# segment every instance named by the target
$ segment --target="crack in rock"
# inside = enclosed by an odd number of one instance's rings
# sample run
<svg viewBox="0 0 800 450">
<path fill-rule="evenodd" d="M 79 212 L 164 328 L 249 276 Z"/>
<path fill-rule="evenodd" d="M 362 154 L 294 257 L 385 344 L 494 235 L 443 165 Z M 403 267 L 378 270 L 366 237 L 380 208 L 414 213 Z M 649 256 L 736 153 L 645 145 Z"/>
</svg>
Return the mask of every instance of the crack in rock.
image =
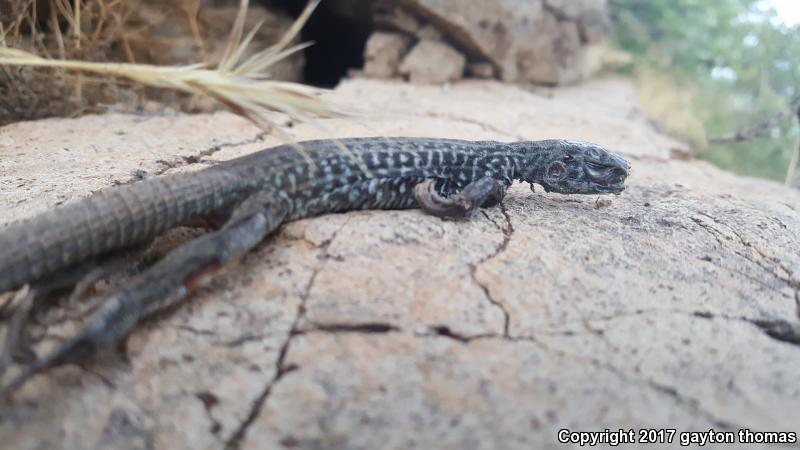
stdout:
<svg viewBox="0 0 800 450">
<path fill-rule="evenodd" d="M 452 339 L 462 343 L 470 342 L 471 338 L 459 333 L 452 331 L 448 326 L 444 325 L 434 326 L 429 328 L 435 333 L 435 335 Z"/>
<path fill-rule="evenodd" d="M 766 335 L 776 340 L 800 347 L 800 327 L 783 320 L 775 320 L 771 321 L 763 320 L 748 321 L 760 328 Z"/>
<path fill-rule="evenodd" d="M 785 284 L 794 291 L 794 298 L 797 318 L 800 319 L 800 281 L 795 276 L 794 271 L 778 258 L 767 254 L 751 242 L 745 239 L 742 234 L 731 226 L 708 214 L 700 212 L 700 215 L 707 217 L 716 223 L 725 226 L 736 236 L 743 247 L 748 248 L 752 250 L 759 255 L 760 260 L 752 258 L 748 255 L 734 249 L 734 253 L 744 259 L 755 264 L 760 267 L 771 276 Z M 697 218 L 693 216 L 692 220 L 699 226 L 714 237 L 723 249 L 726 245 L 720 237 L 724 235 L 721 231 Z M 743 273 L 718 265 L 718 267 L 738 273 L 750 279 L 754 279 L 751 275 Z M 780 270 L 777 271 L 763 261 L 768 261 Z M 785 277 L 777 272 L 782 271 Z M 714 263 L 708 259 L 703 259 L 705 260 Z"/>
<path fill-rule="evenodd" d="M 509 213 L 505 205 L 500 203 L 500 208 L 506 222 L 506 226 L 500 229 L 503 233 L 503 241 L 493 253 L 480 261 L 476 264 L 470 265 L 470 275 L 474 282 L 480 287 L 488 301 L 493 305 L 500 309 L 504 317 L 503 332 L 503 336 L 510 336 L 510 315 L 507 309 L 503 303 L 493 298 L 488 285 L 480 281 L 476 275 L 480 266 L 497 257 L 507 249 L 513 234 L 514 230 L 513 224 Z"/>
<path fill-rule="evenodd" d="M 742 322 L 754 325 L 769 337 L 784 343 L 800 346 L 800 326 L 781 319 L 759 319 L 748 317 L 714 313 L 709 311 L 688 311 L 677 309 L 638 309 L 634 311 L 628 311 L 610 315 L 582 318 L 582 321 L 595 322 L 609 322 L 623 318 L 653 314 L 654 315 L 674 314 L 708 320 L 721 320 Z M 602 336 L 604 333 L 596 333 L 600 330 L 588 329 L 588 333 Z M 539 332 L 550 336 L 563 334 L 553 333 Z M 560 322 L 559 325 L 568 325 L 574 322 Z"/>
<path fill-rule="evenodd" d="M 367 322 L 365 323 L 312 323 L 311 326 L 303 330 L 299 330 L 296 334 L 305 334 L 313 332 L 336 333 L 352 333 L 375 334 L 384 334 L 392 332 L 400 331 L 400 327 L 392 324 L 379 322 Z"/>
<path fill-rule="evenodd" d="M 790 344 L 791 345 L 800 346 L 800 326 L 781 319 L 775 319 L 771 320 L 765 319 L 755 319 L 742 316 L 732 316 L 712 313 L 705 311 L 694 311 L 691 316 L 708 320 L 719 319 L 744 322 L 755 326 L 762 331 L 769 337 L 777 341 Z M 681 313 L 680 311 L 675 311 Z"/>
<path fill-rule="evenodd" d="M 214 435 L 218 435 L 222 427 L 218 420 L 213 415 L 212 410 L 219 402 L 219 398 L 215 394 L 210 391 L 200 391 L 195 393 L 195 397 L 202 403 L 207 416 L 211 423 L 210 432 Z"/>
<path fill-rule="evenodd" d="M 281 345 L 278 357 L 275 365 L 276 369 L 275 374 L 253 403 L 248 414 L 226 442 L 225 450 L 238 450 L 249 428 L 259 415 L 272 390 L 285 375 L 299 369 L 297 365 L 286 365 L 285 362 L 292 340 L 303 332 L 300 328 L 300 323 L 305 315 L 307 302 L 316 279 L 330 257 L 327 250 L 339 234 L 349 224 L 349 218 L 333 233 L 331 238 L 318 247 L 323 257 L 314 268 L 309 280 L 300 296 L 300 300 L 294 320 L 285 340 Z"/>
<path fill-rule="evenodd" d="M 734 254 L 759 267 L 773 278 L 788 286 L 794 293 L 794 298 L 798 316 L 800 319 L 800 282 L 794 278 L 794 273 L 781 261 L 777 258 L 766 254 L 751 242 L 745 240 L 741 233 L 710 215 L 703 213 L 699 214 L 709 218 L 716 223 L 727 227 L 738 240 L 743 247 L 753 250 L 759 257 L 755 258 L 751 255 L 734 248 L 731 249 Z M 731 248 L 723 239 L 724 233 L 710 224 L 697 217 L 692 217 L 691 220 L 715 239 L 722 248 Z M 775 291 L 775 288 L 741 271 L 717 264 L 711 257 L 705 257 L 700 259 L 747 278 L 766 288 Z M 778 291 L 782 296 L 789 296 L 785 293 Z M 785 272 L 786 276 L 782 276 L 779 271 Z M 764 261 L 772 262 L 772 266 Z"/>
<path fill-rule="evenodd" d="M 252 144 L 262 140 L 269 133 L 263 132 L 259 132 L 255 137 L 241 141 L 220 143 L 212 146 L 195 154 L 186 156 L 180 156 L 171 160 L 162 159 L 154 161 L 162 167 L 151 173 L 143 170 L 135 170 L 132 179 L 126 182 L 117 182 L 116 185 L 123 185 L 128 184 L 156 176 L 162 175 L 169 170 L 202 162 L 203 158 L 210 156 L 224 149 L 234 147 Z"/>
<path fill-rule="evenodd" d="M 496 339 L 513 341 L 515 339 L 494 333 L 489 333 L 473 335 L 467 335 L 456 332 L 446 325 L 438 325 L 429 327 L 430 333 L 415 333 L 413 336 L 423 338 L 440 337 L 453 340 L 463 344 L 467 344 L 473 341 L 484 339 Z"/>
<path fill-rule="evenodd" d="M 701 212 L 700 215 L 707 217 L 717 224 L 727 227 L 743 247 L 753 250 L 760 258 L 753 258 L 750 256 L 734 249 L 734 253 L 746 260 L 760 267 L 775 278 L 786 284 L 793 289 L 800 288 L 800 281 L 793 279 L 793 271 L 784 264 L 779 258 L 765 254 L 764 252 L 751 242 L 745 239 L 741 233 L 731 226 L 710 215 Z M 720 237 L 725 235 L 722 231 L 694 216 L 692 220 L 714 237 L 721 246 L 726 247 L 726 243 Z M 773 266 L 768 265 L 765 261 L 769 261 Z M 778 273 L 783 272 L 785 277 Z"/>
<path fill-rule="evenodd" d="M 469 124 L 476 125 L 485 131 L 488 131 L 503 135 L 518 141 L 522 141 L 527 140 L 525 136 L 515 134 L 477 119 L 450 114 L 446 114 L 433 112 L 426 112 L 424 115 L 425 117 L 445 119 Z M 414 117 L 419 117 L 419 115 L 415 113 Z"/>
<path fill-rule="evenodd" d="M 238 347 L 250 342 L 257 342 L 262 341 L 267 336 L 263 334 L 244 334 L 236 338 L 228 341 L 215 342 L 211 344 L 221 346 L 232 348 Z"/>
</svg>

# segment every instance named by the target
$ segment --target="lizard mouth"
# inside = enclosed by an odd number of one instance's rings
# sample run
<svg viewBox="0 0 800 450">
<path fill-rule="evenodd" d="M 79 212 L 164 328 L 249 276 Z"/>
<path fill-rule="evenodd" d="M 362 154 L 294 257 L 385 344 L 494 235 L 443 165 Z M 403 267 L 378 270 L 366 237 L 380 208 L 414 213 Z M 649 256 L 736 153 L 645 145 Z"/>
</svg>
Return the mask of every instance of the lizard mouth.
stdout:
<svg viewBox="0 0 800 450">
<path fill-rule="evenodd" d="M 624 165 L 607 165 L 591 162 L 586 162 L 586 174 L 588 178 L 595 187 L 597 191 L 604 193 L 621 193 L 625 188 L 625 181 L 629 173 L 630 166 L 628 162 L 623 160 Z"/>
</svg>

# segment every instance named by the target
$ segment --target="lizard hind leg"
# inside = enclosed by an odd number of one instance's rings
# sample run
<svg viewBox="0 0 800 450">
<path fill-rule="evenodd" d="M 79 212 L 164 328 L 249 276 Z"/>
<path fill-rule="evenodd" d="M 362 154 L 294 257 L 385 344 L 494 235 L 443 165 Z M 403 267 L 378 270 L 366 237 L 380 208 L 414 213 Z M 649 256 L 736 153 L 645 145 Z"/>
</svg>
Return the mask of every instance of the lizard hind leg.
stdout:
<svg viewBox="0 0 800 450">
<path fill-rule="evenodd" d="M 436 190 L 436 181 L 432 179 L 425 180 L 415 186 L 414 193 L 417 203 L 427 213 L 438 217 L 459 218 L 468 217 L 481 206 L 493 206 L 501 202 L 506 190 L 505 186 L 493 178 L 489 177 L 484 177 L 467 185 L 459 192 L 446 197 Z"/>
<path fill-rule="evenodd" d="M 279 227 L 287 216 L 288 210 L 285 203 L 268 194 L 257 194 L 241 202 L 224 226 L 219 230 L 199 237 L 176 248 L 159 261 L 108 296 L 101 307 L 89 320 L 84 328 L 54 351 L 30 365 L 0 390 L 0 399 L 10 394 L 35 375 L 57 366 L 78 363 L 100 350 L 120 348 L 120 344 L 138 322 L 151 314 L 174 305 L 188 294 L 209 273 L 225 263 L 239 258 L 260 242 L 270 233 Z"/>
</svg>

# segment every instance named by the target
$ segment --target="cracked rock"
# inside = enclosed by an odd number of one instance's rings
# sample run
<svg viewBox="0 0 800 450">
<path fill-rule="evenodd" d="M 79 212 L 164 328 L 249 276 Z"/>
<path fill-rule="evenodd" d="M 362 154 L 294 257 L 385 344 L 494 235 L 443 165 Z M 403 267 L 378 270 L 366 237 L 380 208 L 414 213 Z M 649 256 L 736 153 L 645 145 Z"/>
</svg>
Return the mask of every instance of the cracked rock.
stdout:
<svg viewBox="0 0 800 450">
<path fill-rule="evenodd" d="M 772 182 L 736 176 L 701 161 L 669 157 L 678 143 L 658 133 L 637 113 L 631 86 L 617 79 L 539 91 L 486 80 L 460 81 L 447 87 L 360 78 L 341 83 L 328 98 L 380 113 L 369 119 L 319 119 L 324 127 L 299 123 L 286 132 L 297 140 L 352 136 L 431 136 L 504 141 L 560 137 L 593 141 L 622 153 L 634 166 L 625 191 L 619 196 L 563 196 L 518 184 L 511 187 L 502 206 L 482 210 L 466 221 L 444 221 L 415 211 L 356 211 L 291 222 L 238 262 L 226 266 L 180 305 L 140 325 L 128 339 L 128 364 L 102 360 L 59 368 L 34 379 L 0 408 L 0 441 L 19 449 L 57 448 L 284 449 L 353 448 L 559 448 L 557 430 L 647 429 L 797 431 L 793 411 L 800 410 L 800 330 L 797 307 L 800 271 L 800 192 Z M 112 185 L 136 180 L 138 169 L 154 174 L 192 171 L 281 142 L 228 113 L 206 115 L 137 116 L 116 114 L 13 124 L 0 131 L 0 223 L 17 220 Z M 54 302 L 42 319 L 61 315 L 33 346 L 39 355 L 76 331 L 85 319 L 63 302 Z M 183 230 L 164 236 L 166 249 L 205 230 Z M 0 340 L 5 337 L 6 318 L 0 318 Z"/>
</svg>

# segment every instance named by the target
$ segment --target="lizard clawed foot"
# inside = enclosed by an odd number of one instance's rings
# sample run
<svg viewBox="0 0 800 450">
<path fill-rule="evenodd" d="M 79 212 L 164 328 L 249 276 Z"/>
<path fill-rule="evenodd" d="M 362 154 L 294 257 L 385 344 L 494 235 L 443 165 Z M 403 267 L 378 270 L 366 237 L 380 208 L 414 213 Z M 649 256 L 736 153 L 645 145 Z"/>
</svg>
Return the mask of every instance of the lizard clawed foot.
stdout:
<svg viewBox="0 0 800 450">
<path fill-rule="evenodd" d="M 94 353 L 96 344 L 90 340 L 85 332 L 69 340 L 57 350 L 46 357 L 39 360 L 27 366 L 15 377 L 6 385 L 0 387 L 0 401 L 9 399 L 11 395 L 25 384 L 32 377 L 49 369 L 55 367 L 68 364 L 76 364 Z"/>
<path fill-rule="evenodd" d="M 426 213 L 443 218 L 461 218 L 468 217 L 481 206 L 493 206 L 501 201 L 505 193 L 503 186 L 496 180 L 490 177 L 485 177 L 468 184 L 459 192 L 448 197 L 443 196 L 436 189 L 436 180 L 428 179 L 416 185 L 414 189 L 414 194 L 418 204 Z"/>
<path fill-rule="evenodd" d="M 74 318 L 85 317 L 102 305 L 103 297 L 90 298 L 90 291 L 99 280 L 121 270 L 129 261 L 133 252 L 143 249 L 143 245 L 124 249 L 106 256 L 100 257 L 60 273 L 44 282 L 37 283 L 17 292 L 4 306 L 9 317 L 5 330 L 5 338 L 0 356 L 0 377 L 4 374 L 12 362 L 25 363 L 34 366 L 38 364 L 36 356 L 32 349 L 32 340 L 29 328 L 31 318 L 37 310 L 50 304 L 54 293 L 66 288 L 73 287 L 66 304 L 79 304 L 79 312 L 70 316 Z M 42 318 L 38 321 L 46 327 L 64 318 L 63 313 L 46 318 Z M 94 264 L 101 264 L 101 267 L 93 267 Z"/>
<path fill-rule="evenodd" d="M 32 289 L 27 286 L 22 289 L 13 295 L 8 304 L 11 310 L 9 319 L 6 329 L 2 352 L 0 352 L 0 378 L 5 373 L 12 360 L 23 360 L 32 361 L 35 357 L 26 342 L 28 337 L 24 330 L 33 307 L 35 299 L 38 294 L 36 289 Z"/>
</svg>

